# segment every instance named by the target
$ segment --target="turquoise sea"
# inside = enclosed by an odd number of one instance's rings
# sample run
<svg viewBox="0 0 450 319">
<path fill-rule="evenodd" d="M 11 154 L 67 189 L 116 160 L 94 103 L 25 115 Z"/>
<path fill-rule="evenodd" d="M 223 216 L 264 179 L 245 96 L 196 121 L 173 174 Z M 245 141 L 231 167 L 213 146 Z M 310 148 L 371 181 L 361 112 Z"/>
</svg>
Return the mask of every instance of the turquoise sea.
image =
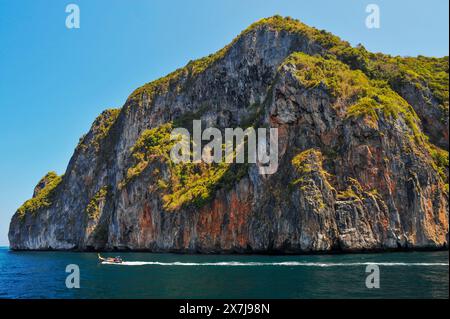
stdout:
<svg viewBox="0 0 450 319">
<path fill-rule="evenodd" d="M 194 255 L 139 253 L 120 253 L 126 263 L 119 265 L 98 263 L 96 253 L 61 252 L 13 252 L 4 246 L 0 251 L 0 298 L 449 298 L 449 282 L 448 251 L 361 254 L 274 256 L 252 255 Z M 78 265 L 80 273 L 80 288 L 67 289 L 66 284 L 66 266 L 70 264 Z M 379 266 L 380 288 L 367 289 L 366 284 L 366 266 L 373 263 Z"/>
</svg>

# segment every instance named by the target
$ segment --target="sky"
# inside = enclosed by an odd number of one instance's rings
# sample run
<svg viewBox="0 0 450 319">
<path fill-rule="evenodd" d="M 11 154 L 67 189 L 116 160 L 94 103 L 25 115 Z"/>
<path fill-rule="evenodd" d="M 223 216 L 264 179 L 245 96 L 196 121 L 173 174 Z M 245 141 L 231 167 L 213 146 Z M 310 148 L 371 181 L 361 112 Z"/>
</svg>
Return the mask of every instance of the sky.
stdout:
<svg viewBox="0 0 450 319">
<path fill-rule="evenodd" d="M 103 109 L 122 106 L 129 94 L 140 85 L 162 76 L 184 65 L 189 61 L 215 52 L 224 46 L 249 25 L 259 19 L 277 14 L 296 18 L 309 25 L 332 32 L 354 45 L 361 43 L 370 51 L 412 56 L 420 55 L 437 56 L 448 55 L 449 45 L 449 0 L 341 0 L 220 0 L 72 0 L 0 0 L 0 237 L 0 246 L 8 246 L 7 233 L 11 217 L 19 206 L 30 197 L 37 182 L 49 171 L 64 172 L 81 135 L 87 132 L 94 119 Z M 66 6 L 72 2 L 80 7 L 80 29 L 66 28 Z M 377 4 L 380 9 L 380 29 L 366 28 L 366 6 L 370 4 Z"/>
</svg>

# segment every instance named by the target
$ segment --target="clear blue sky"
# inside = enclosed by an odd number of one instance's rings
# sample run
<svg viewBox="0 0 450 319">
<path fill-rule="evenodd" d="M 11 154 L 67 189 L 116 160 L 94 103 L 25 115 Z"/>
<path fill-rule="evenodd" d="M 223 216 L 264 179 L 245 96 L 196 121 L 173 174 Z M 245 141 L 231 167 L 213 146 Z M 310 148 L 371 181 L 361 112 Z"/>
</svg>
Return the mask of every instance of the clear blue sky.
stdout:
<svg viewBox="0 0 450 319">
<path fill-rule="evenodd" d="M 17 208 L 31 196 L 34 186 L 45 173 L 51 170 L 63 173 L 80 136 L 87 131 L 95 117 L 105 108 L 121 106 L 134 88 L 184 65 L 187 61 L 207 55 L 221 48 L 255 20 L 276 14 L 289 15 L 317 28 L 328 30 L 353 44 L 362 43 L 371 51 L 379 51 L 396 55 L 421 55 L 439 56 L 448 55 L 448 44 L 449 5 L 447 0 L 403 0 L 387 1 L 371 0 L 313 1 L 289 0 L 135 0 L 130 1 L 108 0 L 0 0 L 0 151 L 0 245 L 8 245 L 7 234 L 10 218 Z M 81 12 L 81 29 L 70 30 L 65 27 L 65 6 L 71 2 L 79 5 Z M 365 28 L 365 6 L 370 3 L 379 4 L 381 11 L 381 29 Z"/>
</svg>

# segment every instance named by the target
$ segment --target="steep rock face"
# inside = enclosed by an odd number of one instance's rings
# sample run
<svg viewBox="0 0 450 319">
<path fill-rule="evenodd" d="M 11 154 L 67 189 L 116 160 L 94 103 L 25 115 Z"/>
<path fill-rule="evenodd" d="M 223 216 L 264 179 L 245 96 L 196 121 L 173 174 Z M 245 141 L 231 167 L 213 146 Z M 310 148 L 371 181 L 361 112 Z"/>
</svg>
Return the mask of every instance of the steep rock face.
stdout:
<svg viewBox="0 0 450 319">
<path fill-rule="evenodd" d="M 145 85 L 133 92 L 121 110 L 107 110 L 99 116 L 86 136 L 81 139 L 63 177 L 47 188 L 48 178 L 40 182 L 33 197 L 12 218 L 9 235 L 11 249 L 126 249 L 160 251 L 213 252 L 281 252 L 290 253 L 341 250 L 345 251 L 408 248 L 446 248 L 448 241 L 448 133 L 441 123 L 448 123 L 448 97 L 439 95 L 428 86 L 427 78 L 420 78 L 421 86 L 415 85 L 414 79 L 395 82 L 398 76 L 372 71 L 387 63 L 385 56 L 379 60 L 360 48 L 356 49 L 327 33 L 310 28 L 294 20 L 274 17 L 255 23 L 228 46 L 211 56 L 195 61 L 163 78 Z M 168 150 L 167 135 L 171 127 L 190 127 L 193 119 L 201 119 L 203 127 L 276 127 L 279 133 L 279 168 L 274 175 L 259 175 L 257 164 L 174 166 L 164 156 Z"/>
</svg>

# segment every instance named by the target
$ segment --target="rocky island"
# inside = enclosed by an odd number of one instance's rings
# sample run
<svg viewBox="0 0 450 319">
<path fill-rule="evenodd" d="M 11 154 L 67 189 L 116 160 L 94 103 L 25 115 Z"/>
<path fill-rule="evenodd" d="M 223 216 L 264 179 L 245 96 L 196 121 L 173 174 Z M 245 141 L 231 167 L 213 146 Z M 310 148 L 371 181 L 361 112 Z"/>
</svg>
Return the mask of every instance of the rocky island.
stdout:
<svg viewBox="0 0 450 319">
<path fill-rule="evenodd" d="M 159 252 L 226 253 L 295 253 L 413 249 L 440 249 L 448 247 L 448 160 L 449 80 L 448 57 L 397 57 L 368 51 L 361 45 L 355 47 L 328 32 L 310 27 L 294 19 L 275 16 L 254 23 L 223 49 L 207 57 L 194 61 L 162 78 L 144 85 L 133 92 L 121 108 L 105 110 L 94 122 L 88 133 L 81 138 L 63 176 L 50 172 L 39 181 L 30 200 L 26 201 L 13 216 L 9 232 L 10 248 L 16 250 L 137 250 Z M 168 158 L 171 128 L 189 126 L 193 119 L 202 121 L 205 127 L 273 127 L 278 129 L 279 150 L 277 171 L 270 175 L 258 175 L 258 164 L 172 164 Z"/>
</svg>

